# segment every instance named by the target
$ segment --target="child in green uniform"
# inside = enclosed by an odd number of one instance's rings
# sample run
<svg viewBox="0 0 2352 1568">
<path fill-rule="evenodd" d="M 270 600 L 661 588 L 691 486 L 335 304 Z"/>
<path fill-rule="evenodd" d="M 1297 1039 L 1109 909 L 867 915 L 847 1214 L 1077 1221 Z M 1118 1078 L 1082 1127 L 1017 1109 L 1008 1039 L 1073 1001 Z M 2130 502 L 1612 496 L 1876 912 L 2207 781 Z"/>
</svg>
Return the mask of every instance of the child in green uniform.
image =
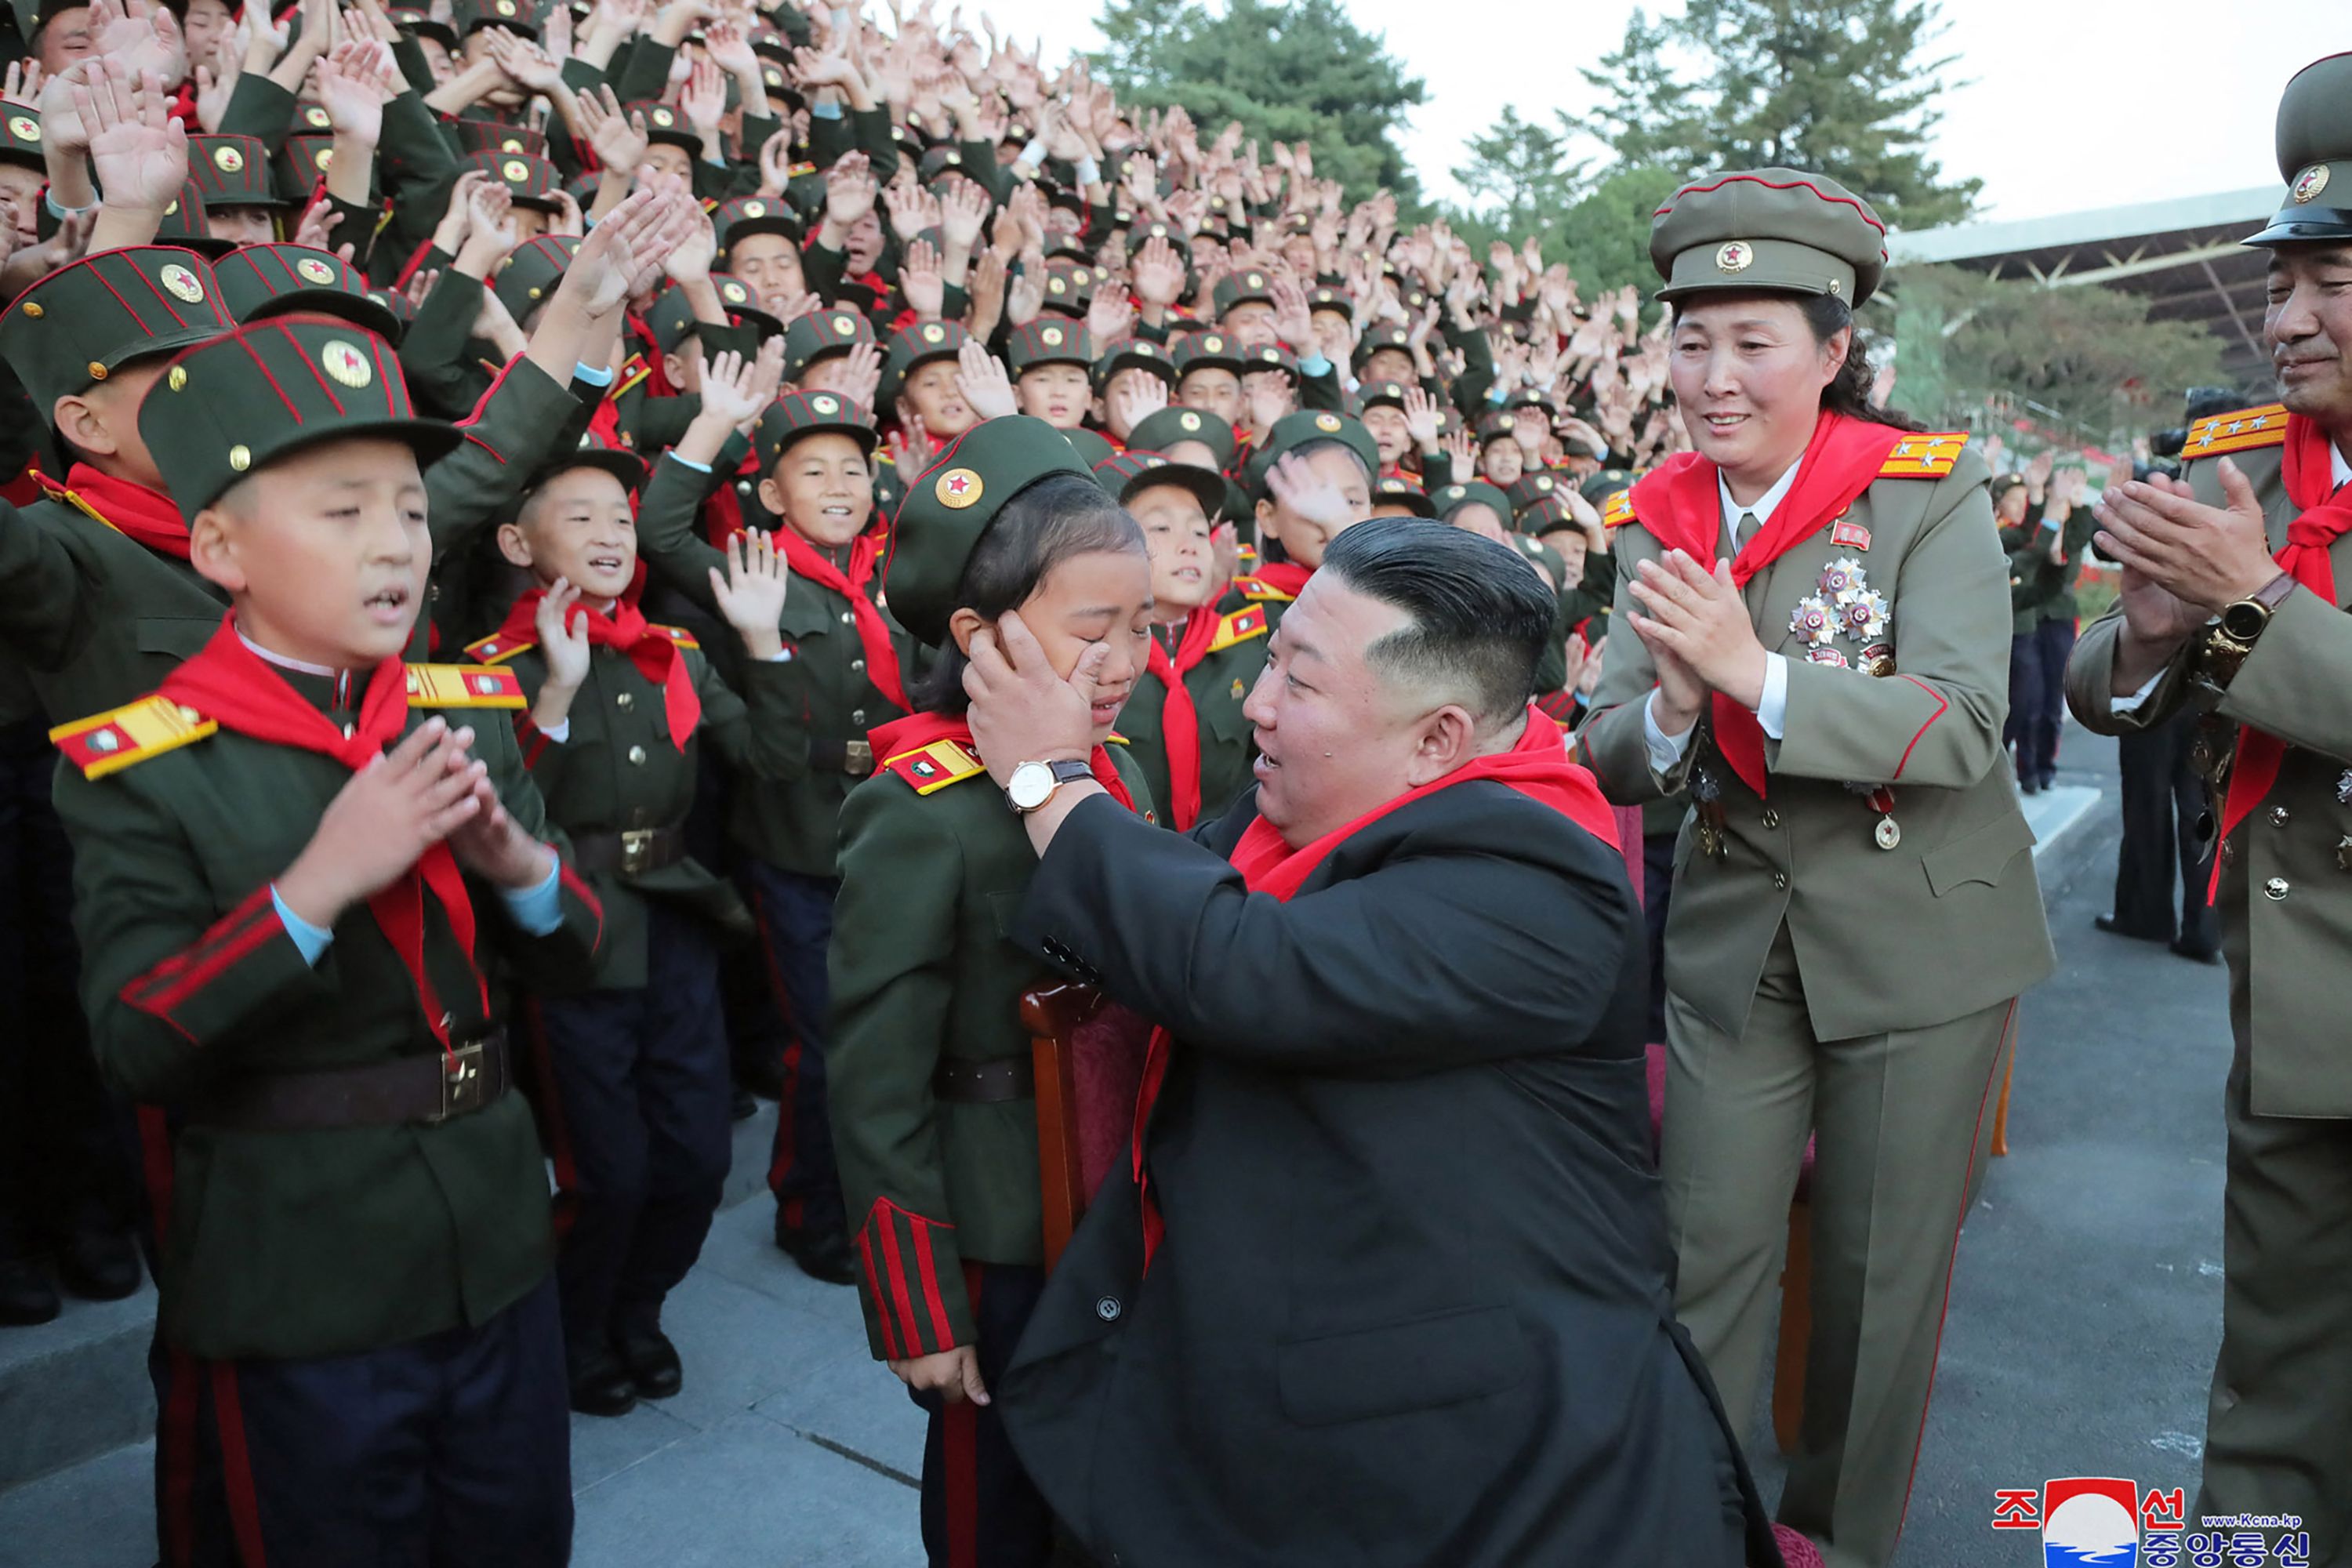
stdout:
<svg viewBox="0 0 2352 1568">
<path fill-rule="evenodd" d="M 1151 569 L 1138 526 L 1102 492 L 1059 433 L 1041 420 L 1011 416 L 981 424 L 909 489 L 886 568 L 890 605 L 916 637 L 941 647 L 941 659 L 914 692 L 918 713 L 876 734 L 881 771 L 851 794 L 842 819 L 842 884 L 834 923 L 830 1079 L 835 1134 L 856 1240 L 870 1345 L 931 1415 L 923 1474 L 923 1531 L 932 1563 L 950 1563 L 951 1542 L 977 1543 L 979 1562 L 1042 1564 L 1050 1552 L 1051 1519 L 985 1402 L 1042 1288 L 1042 1227 L 1034 1077 L 1019 999 L 1054 974 L 1005 935 L 1036 862 L 1019 817 L 987 777 L 965 726 L 964 652 L 976 634 L 1015 609 L 1065 677 L 1094 644 L 1108 646 L 1097 679 L 1092 763 L 1052 764 L 1095 779 L 1139 812 L 1151 809 L 1139 773 L 1108 741 L 1121 701 L 1144 669 L 1151 628 Z"/>
</svg>

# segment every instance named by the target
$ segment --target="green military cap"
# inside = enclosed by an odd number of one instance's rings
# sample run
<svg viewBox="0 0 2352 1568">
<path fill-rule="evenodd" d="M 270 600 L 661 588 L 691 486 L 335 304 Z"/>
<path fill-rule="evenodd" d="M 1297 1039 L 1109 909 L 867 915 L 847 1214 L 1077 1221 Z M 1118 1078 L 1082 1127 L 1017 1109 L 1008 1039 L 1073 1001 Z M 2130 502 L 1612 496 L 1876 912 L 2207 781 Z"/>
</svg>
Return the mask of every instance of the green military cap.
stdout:
<svg viewBox="0 0 2352 1568">
<path fill-rule="evenodd" d="M 1032 485 L 1059 473 L 1091 478 L 1089 468 L 1060 430 L 1034 416 L 1011 416 L 987 420 L 965 434 L 911 486 L 898 511 L 883 568 L 885 591 L 892 612 L 917 639 L 933 646 L 943 646 L 964 571 L 980 539 L 1005 504 Z"/>
<path fill-rule="evenodd" d="M 1246 368 L 1244 347 L 1235 338 L 1219 330 L 1188 332 L 1177 340 L 1173 352 L 1173 362 L 1179 379 L 1196 369 L 1206 368 L 1223 369 L 1238 375 Z"/>
<path fill-rule="evenodd" d="M 1588 476 L 1576 487 L 1583 499 L 1596 507 L 1603 506 L 1609 498 L 1632 487 L 1637 478 L 1633 471 L 1621 468 L 1605 468 Z"/>
<path fill-rule="evenodd" d="M 2352 55 L 2338 53 L 2309 64 L 2291 78 L 2282 94 L 2275 123 L 2274 143 L 2278 167 L 2287 184 L 2284 205 L 2266 226 L 2243 243 L 2263 247 L 2311 241 L 2340 241 L 2352 237 L 2352 118 L 2345 110 L 2352 101 Z"/>
<path fill-rule="evenodd" d="M 1473 504 L 1485 504 L 1492 510 L 1498 522 L 1507 530 L 1511 527 L 1515 512 L 1514 506 L 1504 491 L 1486 482 L 1474 480 L 1466 483 L 1447 485 L 1432 493 L 1429 499 L 1438 518 L 1450 522 L 1456 513 Z"/>
<path fill-rule="evenodd" d="M 786 354 L 784 372 L 787 380 L 799 381 L 812 366 L 823 360 L 849 353 L 862 343 L 877 342 L 870 322 L 858 311 L 833 307 L 799 317 L 790 323 L 785 331 Z"/>
<path fill-rule="evenodd" d="M 1007 344 L 1008 368 L 1016 380 L 1031 369 L 1052 363 L 1072 363 L 1090 369 L 1094 359 L 1090 334 L 1085 324 L 1043 314 L 1010 334 Z"/>
<path fill-rule="evenodd" d="M 1668 301 L 1703 291 L 1766 289 L 1839 297 L 1857 308 L 1874 293 L 1885 268 L 1885 226 L 1865 202 L 1825 175 L 1776 167 L 1714 174 L 1679 188 L 1654 215 L 1650 237 L 1650 258 L 1665 285 L 1656 296 Z"/>
<path fill-rule="evenodd" d="M 685 340 L 697 335 L 702 324 L 697 321 L 692 304 L 685 289 L 674 285 L 663 292 L 646 310 L 644 320 L 658 351 L 666 354 L 678 352 Z"/>
<path fill-rule="evenodd" d="M 131 362 L 216 336 L 234 326 L 209 263 L 190 250 L 159 245 L 102 251 L 52 272 L 26 289 L 0 317 L 0 353 L 47 420 L 58 398 L 81 393 Z"/>
<path fill-rule="evenodd" d="M 549 161 L 522 153 L 470 153 L 461 160 L 461 168 L 484 172 L 505 187 L 516 204 L 551 215 L 560 209 L 557 195 L 562 184 L 558 172 Z"/>
<path fill-rule="evenodd" d="M 1505 409 L 1514 411 L 1524 408 L 1538 409 L 1549 416 L 1557 412 L 1551 400 L 1543 391 L 1531 387 L 1524 387 L 1506 397 Z"/>
<path fill-rule="evenodd" d="M 211 239 L 203 199 L 193 179 L 183 184 L 180 193 L 165 209 L 157 232 L 156 244 L 166 246 L 184 246 L 209 257 L 234 249 L 233 243 Z"/>
<path fill-rule="evenodd" d="M 1359 339 L 1353 357 L 1353 368 L 1360 370 L 1365 366 L 1374 353 L 1384 349 L 1394 349 L 1410 354 L 1412 351 L 1410 334 L 1404 327 L 1391 325 L 1372 327 L 1364 331 Z"/>
<path fill-rule="evenodd" d="M 314 100 L 299 100 L 292 109 L 289 134 L 332 134 L 332 121 L 330 112 L 323 105 Z"/>
<path fill-rule="evenodd" d="M 748 41 L 754 53 L 781 65 L 788 66 L 793 63 L 793 42 L 774 26 L 761 22 L 753 24 L 749 32 Z"/>
<path fill-rule="evenodd" d="M 907 376 L 927 363 L 957 357 L 971 335 L 960 322 L 933 321 L 910 323 L 892 335 L 886 356 L 878 395 L 886 404 L 896 399 L 902 390 Z"/>
<path fill-rule="evenodd" d="M 486 153 L 516 154 L 542 159 L 548 158 L 549 144 L 545 134 L 537 129 L 485 118 L 467 117 L 452 121 L 450 127 L 461 155 Z"/>
<path fill-rule="evenodd" d="M 646 461 L 629 449 L 614 445 L 593 429 L 583 431 L 574 450 L 551 458 L 536 470 L 525 489 L 533 490 L 563 473 L 581 468 L 595 468 L 611 474 L 633 494 L 644 482 L 647 474 Z M 522 498 L 518 498 L 514 510 L 519 513 Z"/>
<path fill-rule="evenodd" d="M 1515 531 L 1536 536 L 1565 530 L 1581 531 L 1568 510 L 1564 492 L 1556 492 L 1519 512 L 1508 521 Z"/>
<path fill-rule="evenodd" d="M 1213 311 L 1220 320 L 1237 306 L 1248 302 L 1273 303 L 1271 274 L 1257 268 L 1248 268 L 1227 275 L 1217 282 L 1213 291 Z"/>
<path fill-rule="evenodd" d="M 918 179 L 927 185 L 943 172 L 950 171 L 960 173 L 964 172 L 964 157 L 961 148 L 951 144 L 934 145 L 921 153 L 918 165 Z"/>
<path fill-rule="evenodd" d="M 731 199 L 714 209 L 711 216 L 718 239 L 717 261 L 725 266 L 729 248 L 739 239 L 759 234 L 775 234 L 797 245 L 803 237 L 803 226 L 795 210 L 782 198 L 755 195 Z"/>
<path fill-rule="evenodd" d="M 766 309 L 757 292 L 742 279 L 724 271 L 713 270 L 709 277 L 723 308 L 737 323 L 753 325 L 763 338 L 782 333 L 784 327 L 782 321 Z"/>
<path fill-rule="evenodd" d="M 1124 370 L 1134 368 L 1146 370 L 1162 381 L 1172 391 L 1179 378 L 1166 348 L 1144 337 L 1121 337 L 1106 345 L 1092 366 L 1092 384 L 1098 394 L 1105 389 L 1112 379 Z"/>
<path fill-rule="evenodd" d="M 1479 448 L 1514 437 L 1515 421 L 1507 410 L 1497 410 L 1482 416 L 1475 425 L 1475 438 Z"/>
<path fill-rule="evenodd" d="M 332 135 L 290 134 L 278 151 L 273 173 L 278 188 L 292 192 L 311 193 L 326 175 L 331 163 Z"/>
<path fill-rule="evenodd" d="M 5 131 L 5 139 L 0 139 L 0 161 L 46 170 L 41 119 L 37 110 L 10 102 L 0 106 L 0 131 Z"/>
<path fill-rule="evenodd" d="M 1284 455 L 1299 447 L 1321 442 L 1337 441 L 1351 448 L 1362 462 L 1368 479 L 1380 474 L 1381 466 L 1376 445 L 1360 420 L 1328 411 L 1298 411 L 1282 417 L 1270 430 L 1265 444 L 1248 461 L 1248 480 L 1252 491 L 1260 498 L 1267 496 L 1265 475 Z"/>
<path fill-rule="evenodd" d="M 1129 436 L 1130 447 L 1160 453 L 1179 442 L 1198 441 L 1209 447 L 1221 470 L 1232 463 L 1237 444 L 1231 426 L 1217 416 L 1185 406 L 1170 406 L 1151 414 L 1133 426 Z"/>
<path fill-rule="evenodd" d="M 501 26 L 527 37 L 536 38 L 540 33 L 534 8 L 529 0 L 453 0 L 451 10 L 456 32 L 466 36 L 487 26 Z"/>
<path fill-rule="evenodd" d="M 694 131 L 683 110 L 672 105 L 656 100 L 640 100 L 623 105 L 624 116 L 642 114 L 649 142 L 673 145 L 698 157 L 703 150 L 699 134 Z"/>
<path fill-rule="evenodd" d="M 1405 405 L 1406 388 L 1403 384 L 1392 381 L 1376 381 L 1364 384 L 1359 389 L 1359 408 L 1367 411 L 1374 406 L 1388 405 L 1402 410 Z"/>
<path fill-rule="evenodd" d="M 435 18 L 426 8 L 414 6 L 395 6 L 388 9 L 387 16 L 399 29 L 416 37 L 433 38 L 453 53 L 462 47 L 460 39 L 453 27 Z"/>
<path fill-rule="evenodd" d="M 498 262 L 491 280 L 493 291 L 519 325 L 524 321 L 555 290 L 583 239 L 562 236 L 539 236 L 518 246 Z"/>
<path fill-rule="evenodd" d="M 404 332 L 406 325 L 415 320 L 415 308 L 405 294 L 398 290 L 381 287 L 370 287 L 365 291 L 366 297 L 386 310 Z"/>
<path fill-rule="evenodd" d="M 1277 371 L 1287 375 L 1295 384 L 1301 378 L 1297 358 L 1286 349 L 1277 344 L 1260 344 L 1245 352 L 1242 358 L 1244 373 L 1254 372 Z"/>
<path fill-rule="evenodd" d="M 326 441 L 361 437 L 396 439 L 412 446 L 423 465 L 450 451 L 462 438 L 454 426 L 415 416 L 393 345 L 345 321 L 322 317 L 289 316 L 257 322 L 181 353 L 140 405 L 139 425 L 153 462 L 184 518 L 191 521 L 237 481 L 283 458 Z"/>
<path fill-rule="evenodd" d="M 1308 293 L 1309 313 L 1323 312 L 1336 313 L 1353 321 L 1353 300 L 1345 289 L 1321 284 Z"/>
<path fill-rule="evenodd" d="M 1141 492 L 1157 485 L 1172 485 L 1185 489 L 1196 499 L 1206 516 L 1214 521 L 1227 503 L 1228 489 L 1223 474 L 1195 465 L 1175 462 L 1156 452 L 1132 447 L 1093 465 L 1096 479 L 1113 499 L 1125 505 Z"/>
<path fill-rule="evenodd" d="M 1431 497 L 1422 487 L 1410 479 L 1398 475 L 1379 475 L 1372 479 L 1370 489 L 1371 499 L 1375 507 L 1381 504 L 1402 505 L 1414 516 L 1433 518 L 1438 515 Z"/>
<path fill-rule="evenodd" d="M 1093 268 L 1067 259 L 1048 261 L 1044 285 L 1044 307 L 1048 311 L 1081 319 L 1087 314 L 1098 277 Z"/>
<path fill-rule="evenodd" d="M 753 434 L 759 467 L 763 473 L 772 472 L 777 462 L 802 438 L 832 432 L 851 437 L 870 456 L 880 440 L 868 410 L 861 404 L 838 393 L 818 391 L 784 393 L 761 416 Z"/>
<path fill-rule="evenodd" d="M 271 180 L 267 145 L 257 137 L 231 134 L 188 136 L 190 177 L 195 182 L 209 209 L 263 206 L 279 208 L 294 205 L 277 192 Z"/>
<path fill-rule="evenodd" d="M 805 103 L 803 96 L 793 85 L 786 68 L 772 60 L 763 60 L 759 68 L 765 96 L 772 100 L 781 100 L 796 109 Z"/>
<path fill-rule="evenodd" d="M 1538 469 L 1524 473 L 1509 486 L 1507 492 L 1513 513 L 1525 510 L 1551 496 L 1559 489 L 1572 487 L 1572 476 L 1556 475 L 1550 470 Z"/>
<path fill-rule="evenodd" d="M 400 320 L 369 295 L 365 279 L 331 253 L 290 243 L 242 247 L 214 263 L 222 302 L 239 324 L 292 313 L 314 313 L 339 317 L 396 342 L 401 332 Z"/>
<path fill-rule="evenodd" d="M 1107 437 L 1091 428 L 1080 427 L 1060 431 L 1090 470 L 1093 465 L 1118 455 L 1118 449 Z"/>
<path fill-rule="evenodd" d="M 1076 236 L 1063 236 L 1049 238 L 1045 254 L 1048 261 L 1066 261 L 1075 267 L 1090 268 L 1093 264 L 1093 256 Z"/>
</svg>

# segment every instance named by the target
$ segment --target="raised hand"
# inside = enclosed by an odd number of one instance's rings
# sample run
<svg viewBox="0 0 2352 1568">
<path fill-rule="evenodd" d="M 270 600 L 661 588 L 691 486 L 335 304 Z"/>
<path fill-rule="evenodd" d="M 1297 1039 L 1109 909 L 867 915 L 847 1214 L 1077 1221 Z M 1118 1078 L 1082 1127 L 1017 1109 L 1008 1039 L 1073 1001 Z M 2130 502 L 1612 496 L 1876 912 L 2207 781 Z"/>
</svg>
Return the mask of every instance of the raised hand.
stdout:
<svg viewBox="0 0 2352 1568">
<path fill-rule="evenodd" d="M 716 566 L 708 570 L 713 598 L 722 616 L 740 636 L 751 658 L 765 660 L 776 658 L 783 650 L 778 623 L 787 597 L 789 574 L 770 533 L 762 531 L 743 531 L 731 537 L 727 545 L 728 571 L 723 576 Z"/>
<path fill-rule="evenodd" d="M 1018 412 L 1018 405 L 1009 375 L 1002 363 L 990 353 L 984 343 L 976 337 L 966 342 L 960 352 L 957 384 L 967 404 L 982 420 L 1008 416 Z"/>
<path fill-rule="evenodd" d="M 726 76 L 715 63 L 707 58 L 695 61 L 678 104 L 691 126 L 709 146 L 715 147 L 720 133 L 725 110 Z"/>
<path fill-rule="evenodd" d="M 37 59 L 28 58 L 7 65 L 4 79 L 0 79 L 0 99 L 27 107 L 37 107 L 44 74 Z"/>
<path fill-rule="evenodd" d="M 161 215 L 189 178 L 185 129 L 168 116 L 168 101 L 153 71 L 142 71 L 134 80 L 119 62 L 94 56 L 84 62 L 86 81 L 70 87 L 76 112 L 89 137 L 88 151 L 95 175 L 108 205 Z"/>
<path fill-rule="evenodd" d="M 628 196 L 598 223 L 578 248 L 558 288 L 556 299 L 571 298 L 590 317 L 602 317 L 620 308 L 629 297 L 631 284 L 650 260 L 656 258 L 667 242 L 683 237 L 681 222 L 662 193 L 642 190 Z"/>
<path fill-rule="evenodd" d="M 854 151 L 841 157 L 825 174 L 826 190 L 825 226 L 845 231 L 853 227 L 874 211 L 878 188 L 866 154 Z"/>
<path fill-rule="evenodd" d="M 1144 305 L 1163 310 L 1175 304 L 1181 298 L 1188 268 L 1185 260 L 1166 237 L 1155 237 L 1146 241 L 1136 256 L 1131 273 L 1135 295 Z"/>
<path fill-rule="evenodd" d="M 940 203 L 938 216 L 944 249 L 969 257 L 977 247 L 984 221 L 992 204 L 988 191 L 969 178 L 952 181 L 947 195 Z"/>
<path fill-rule="evenodd" d="M 320 60 L 315 69 L 316 89 L 337 138 L 373 147 L 380 141 L 383 109 L 399 91 L 398 70 L 389 46 L 373 39 L 342 43 Z"/>
<path fill-rule="evenodd" d="M 928 433 L 919 416 L 914 416 L 904 427 L 893 426 L 887 434 L 887 439 L 894 468 L 902 489 L 910 489 L 917 479 L 929 467 L 939 449 L 939 443 Z"/>
<path fill-rule="evenodd" d="M 944 304 L 944 284 L 938 248 L 926 239 L 917 239 L 907 247 L 899 276 L 900 288 L 908 306 L 921 319 L 931 320 L 940 317 Z"/>
<path fill-rule="evenodd" d="M 1136 314 L 1134 308 L 1123 291 L 1105 282 L 1090 301 L 1087 323 L 1097 348 L 1126 336 L 1132 330 Z"/>
<path fill-rule="evenodd" d="M 545 592 L 534 613 L 534 630 L 548 669 L 544 685 L 566 693 L 576 692 L 588 678 L 592 648 L 585 630 L 585 611 L 579 608 L 580 589 L 561 575 Z"/>
<path fill-rule="evenodd" d="M 1170 395 L 1166 383 L 1156 376 L 1132 376 L 1114 391 L 1110 399 L 1114 422 L 1122 432 L 1129 431 L 1150 416 L 1169 406 Z"/>
<path fill-rule="evenodd" d="M 1416 450 L 1426 452 L 1436 449 L 1439 445 L 1440 409 L 1436 402 L 1418 384 L 1404 388 L 1403 411 L 1409 437 Z"/>
<path fill-rule="evenodd" d="M 845 396 L 871 409 L 878 391 L 883 361 L 881 347 L 876 343 L 857 343 L 842 359 L 833 380 L 833 389 Z"/>
<path fill-rule="evenodd" d="M 699 396 L 702 414 L 715 422 L 739 426 L 759 418 L 771 400 L 759 397 L 756 359 L 730 349 L 708 359 L 701 369 Z"/>
<path fill-rule="evenodd" d="M 670 224 L 683 232 L 683 237 L 663 252 L 659 258 L 663 271 L 675 283 L 685 284 L 708 281 L 716 253 L 717 243 L 713 220 L 698 201 L 687 194 L 672 197 Z"/>
</svg>

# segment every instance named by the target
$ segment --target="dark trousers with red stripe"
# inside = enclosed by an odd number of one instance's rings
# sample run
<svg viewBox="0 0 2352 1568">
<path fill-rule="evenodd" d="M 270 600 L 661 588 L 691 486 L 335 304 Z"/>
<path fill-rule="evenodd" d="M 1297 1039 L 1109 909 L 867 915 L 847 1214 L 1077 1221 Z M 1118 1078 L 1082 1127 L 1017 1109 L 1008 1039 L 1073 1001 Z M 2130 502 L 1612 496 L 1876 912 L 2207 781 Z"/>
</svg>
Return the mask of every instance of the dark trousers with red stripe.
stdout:
<svg viewBox="0 0 2352 1568">
<path fill-rule="evenodd" d="M 731 1152 L 731 1089 L 713 944 L 691 918 L 648 900 L 646 984 L 531 1003 L 535 1078 L 543 1138 L 556 1167 L 562 1319 L 574 1363 L 601 1356 L 616 1331 L 657 1325 L 662 1301 L 696 1262 L 720 1199 Z"/>
<path fill-rule="evenodd" d="M 847 1231 L 829 1118 L 824 1063 L 829 988 L 826 963 L 839 879 L 803 876 L 745 856 L 739 868 L 756 919 L 762 960 L 774 1003 L 785 1026 L 784 1069 L 769 1179 L 783 1226 L 814 1233 Z"/>
<path fill-rule="evenodd" d="M 553 1279 L 478 1327 L 452 1329 L 399 1344 L 346 1355 L 294 1360 L 201 1361 L 157 1342 L 150 1357 L 159 1404 L 156 1458 L 159 1542 L 165 1568 L 559 1568 L 569 1561 L 572 1528 L 569 1418 Z"/>
<path fill-rule="evenodd" d="M 1053 1555 L 1055 1530 L 1051 1510 L 1023 1468 L 993 1405 L 981 1407 L 965 1399 L 945 1404 L 935 1391 L 912 1395 L 929 1415 L 922 1474 L 920 1528 L 931 1568 L 1038 1568 Z M 968 1262 L 962 1268 L 977 1334 L 976 1344 L 982 1384 L 992 1391 L 1011 1361 L 1019 1338 L 1044 1289 L 1045 1271 L 1039 1267 Z"/>
</svg>

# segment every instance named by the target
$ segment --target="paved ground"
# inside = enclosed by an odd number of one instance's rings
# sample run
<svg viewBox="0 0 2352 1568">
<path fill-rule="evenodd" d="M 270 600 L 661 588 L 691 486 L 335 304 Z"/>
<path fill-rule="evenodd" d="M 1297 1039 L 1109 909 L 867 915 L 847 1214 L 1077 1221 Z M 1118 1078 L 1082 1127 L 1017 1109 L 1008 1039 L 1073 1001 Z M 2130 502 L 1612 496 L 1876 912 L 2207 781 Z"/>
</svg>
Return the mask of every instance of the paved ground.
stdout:
<svg viewBox="0 0 2352 1568">
<path fill-rule="evenodd" d="M 2069 1475 L 2115 1475 L 2194 1489 L 2205 1383 L 2218 1331 L 2221 1079 L 2227 1055 L 2222 973 L 2092 930 L 2111 888 L 2115 834 L 2113 747 L 2074 730 L 2067 738 L 2065 784 L 2099 789 L 2102 798 L 2040 863 L 2061 958 L 2060 973 L 2025 1001 L 2010 1124 L 2011 1155 L 1995 1163 L 1962 1237 L 1936 1392 L 1899 1564 L 1904 1568 L 2021 1568 L 2038 1558 L 2034 1537 L 1990 1530 L 1994 1490 Z M 721 1215 L 702 1265 L 674 1302 L 669 1321 L 687 1359 L 687 1392 L 617 1422 L 574 1422 L 580 1563 L 585 1568 L 863 1568 L 919 1563 L 911 1477 L 920 1465 L 920 1418 L 866 1355 L 851 1292 L 810 1283 L 767 1246 L 765 1205 L 755 1199 Z M 0 1496 L 0 1566 L 19 1568 L 143 1568 L 152 1561 L 144 1444 Z M 1769 1455 L 1771 1440 L 1759 1413 L 1754 1451 Z"/>
</svg>

